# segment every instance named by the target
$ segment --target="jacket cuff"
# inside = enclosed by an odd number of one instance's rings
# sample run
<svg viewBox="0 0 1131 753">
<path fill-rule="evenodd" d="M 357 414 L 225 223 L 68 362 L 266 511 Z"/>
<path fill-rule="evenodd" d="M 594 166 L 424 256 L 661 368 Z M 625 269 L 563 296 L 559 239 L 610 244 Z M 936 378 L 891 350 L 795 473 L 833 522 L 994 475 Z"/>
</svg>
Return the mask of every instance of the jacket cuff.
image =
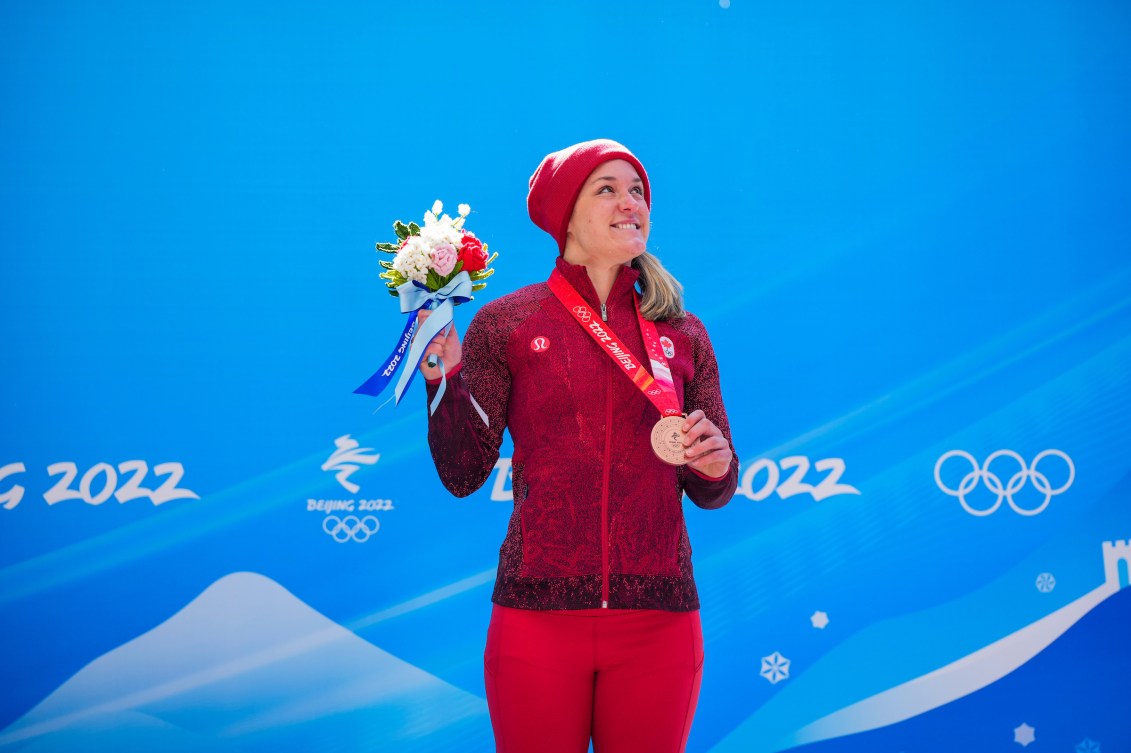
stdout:
<svg viewBox="0 0 1131 753">
<path fill-rule="evenodd" d="M 445 378 L 450 380 L 453 376 L 461 371 L 463 363 L 462 361 L 458 364 L 445 374 Z M 424 378 L 427 385 L 439 385 L 441 382 L 441 378 L 431 379 Z M 430 394 L 434 393 L 434 390 L 430 392 Z"/>
<path fill-rule="evenodd" d="M 717 477 L 711 477 L 700 472 L 689 465 L 687 470 L 704 480 L 710 482 L 717 482 L 725 480 L 730 474 L 730 468 L 728 467 L 727 471 L 723 476 Z"/>
<path fill-rule="evenodd" d="M 686 476 L 685 487 L 685 493 L 698 507 L 706 509 L 716 509 L 728 503 L 733 496 L 737 488 L 738 476 L 738 469 L 736 460 L 732 458 L 732 462 L 725 476 L 717 478 L 707 476 L 687 466 L 690 475 Z"/>
</svg>

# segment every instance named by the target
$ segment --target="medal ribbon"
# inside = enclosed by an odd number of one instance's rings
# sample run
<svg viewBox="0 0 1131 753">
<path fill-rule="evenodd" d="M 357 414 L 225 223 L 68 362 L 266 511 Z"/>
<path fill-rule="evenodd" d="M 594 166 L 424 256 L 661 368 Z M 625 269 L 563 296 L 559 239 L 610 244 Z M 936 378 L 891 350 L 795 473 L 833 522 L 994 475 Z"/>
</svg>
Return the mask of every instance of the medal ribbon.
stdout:
<svg viewBox="0 0 1131 753">
<path fill-rule="evenodd" d="M 639 297 L 634 289 L 633 294 L 637 317 L 648 352 L 652 375 L 642 368 L 636 356 L 626 349 L 618 336 L 597 314 L 556 268 L 548 279 L 548 285 L 553 293 L 578 323 L 644 395 L 660 412 L 663 417 L 682 415 L 668 363 L 661 348 L 655 323 L 646 319 L 640 314 Z"/>
</svg>

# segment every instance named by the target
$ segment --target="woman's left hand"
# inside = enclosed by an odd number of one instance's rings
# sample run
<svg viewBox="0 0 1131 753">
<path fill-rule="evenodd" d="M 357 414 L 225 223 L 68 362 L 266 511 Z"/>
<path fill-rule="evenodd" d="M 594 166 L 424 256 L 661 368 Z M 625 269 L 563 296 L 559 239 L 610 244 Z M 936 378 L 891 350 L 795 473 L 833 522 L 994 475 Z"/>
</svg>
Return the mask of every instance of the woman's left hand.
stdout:
<svg viewBox="0 0 1131 753">
<path fill-rule="evenodd" d="M 684 433 L 683 442 L 689 466 L 705 476 L 712 478 L 720 478 L 728 474 L 733 457 L 729 443 L 722 434 L 721 430 L 708 419 L 702 410 L 694 410 L 686 419 L 682 427 Z"/>
</svg>

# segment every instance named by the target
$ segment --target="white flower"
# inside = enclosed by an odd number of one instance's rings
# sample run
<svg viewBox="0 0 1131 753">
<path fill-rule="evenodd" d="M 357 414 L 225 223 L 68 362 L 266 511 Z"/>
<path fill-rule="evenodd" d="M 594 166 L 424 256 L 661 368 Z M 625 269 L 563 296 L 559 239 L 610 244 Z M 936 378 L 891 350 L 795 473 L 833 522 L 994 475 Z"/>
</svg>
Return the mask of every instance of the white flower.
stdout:
<svg viewBox="0 0 1131 753">
<path fill-rule="evenodd" d="M 423 239 L 429 247 L 434 249 L 445 244 L 460 248 L 462 235 L 458 228 L 454 226 L 450 217 L 443 215 L 438 219 L 434 216 L 425 215 L 425 225 L 421 229 L 419 237 Z"/>
<path fill-rule="evenodd" d="M 441 201 L 437 199 L 432 206 L 431 211 L 433 215 L 439 215 L 442 211 L 443 205 Z"/>
<path fill-rule="evenodd" d="M 431 262 L 431 250 L 428 244 L 419 236 L 414 236 L 409 238 L 405 245 L 397 253 L 393 263 L 393 268 L 407 279 L 423 283 L 426 281 L 428 269 Z"/>
<path fill-rule="evenodd" d="M 469 204 L 458 204 L 458 213 L 461 218 L 465 217 L 469 214 L 471 210 Z"/>
</svg>

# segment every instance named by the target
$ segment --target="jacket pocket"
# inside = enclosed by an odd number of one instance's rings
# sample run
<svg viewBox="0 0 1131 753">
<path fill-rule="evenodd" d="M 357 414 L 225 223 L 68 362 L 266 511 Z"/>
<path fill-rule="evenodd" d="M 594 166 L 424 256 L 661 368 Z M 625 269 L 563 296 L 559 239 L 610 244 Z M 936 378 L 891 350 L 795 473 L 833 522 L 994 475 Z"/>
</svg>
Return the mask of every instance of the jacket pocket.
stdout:
<svg viewBox="0 0 1131 753">
<path fill-rule="evenodd" d="M 573 577 L 601 573 L 599 516 L 566 497 L 540 495 L 538 487 L 531 486 L 520 510 L 523 560 L 521 575 L 527 577 Z"/>
<path fill-rule="evenodd" d="M 638 498 L 630 502 L 624 502 L 611 522 L 610 529 L 611 565 L 613 572 L 629 575 L 676 577 L 680 576 L 680 549 L 684 529 L 681 510 L 673 505 L 662 507 L 662 503 L 653 503 L 645 499 Z"/>
</svg>

